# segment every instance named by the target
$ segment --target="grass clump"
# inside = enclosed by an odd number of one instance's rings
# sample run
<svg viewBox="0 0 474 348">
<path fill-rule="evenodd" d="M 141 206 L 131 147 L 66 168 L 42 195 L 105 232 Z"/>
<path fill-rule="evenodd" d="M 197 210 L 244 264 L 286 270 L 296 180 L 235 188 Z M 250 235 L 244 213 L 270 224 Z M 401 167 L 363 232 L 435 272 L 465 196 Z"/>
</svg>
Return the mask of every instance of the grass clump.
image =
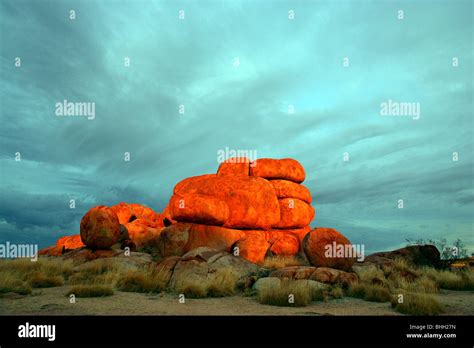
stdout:
<svg viewBox="0 0 474 348">
<path fill-rule="evenodd" d="M 328 299 L 327 291 L 321 289 L 317 289 L 317 290 L 312 291 L 311 295 L 312 301 L 327 301 Z"/>
<path fill-rule="evenodd" d="M 208 296 L 213 297 L 220 297 L 231 296 L 235 294 L 237 279 L 233 272 L 227 269 L 222 270 L 217 272 L 212 279 L 207 285 L 208 292 Z"/>
<path fill-rule="evenodd" d="M 400 304 L 397 297 L 392 299 L 391 304 L 394 309 L 401 313 L 411 315 L 435 315 L 443 313 L 443 309 L 441 305 L 438 301 L 433 295 L 418 293 L 405 293 L 403 296 L 403 300 Z"/>
<path fill-rule="evenodd" d="M 112 287 L 109 285 L 99 285 L 78 285 L 71 288 L 67 294 L 67 296 L 72 295 L 79 297 L 101 297 L 110 296 L 114 294 Z"/>
<path fill-rule="evenodd" d="M 272 269 L 278 269 L 293 266 L 298 266 L 302 265 L 302 263 L 297 257 L 293 256 L 278 255 L 276 256 L 266 257 L 262 266 L 265 268 Z"/>
<path fill-rule="evenodd" d="M 36 262 L 29 259 L 21 258 L 23 259 L 0 260 L 0 277 L 2 280 L 0 287 L 0 292 L 15 292 L 21 294 L 27 294 L 31 293 L 31 288 L 41 288 L 61 286 L 64 284 L 64 280 L 68 278 L 73 272 L 73 267 L 72 262 L 66 261 L 59 259 L 47 259 L 39 258 Z"/>
<path fill-rule="evenodd" d="M 185 297 L 192 298 L 202 298 L 207 297 L 208 291 L 208 290 L 204 284 L 185 282 L 187 281 L 181 281 L 177 283 L 175 287 L 175 291 L 181 294 L 185 294 Z"/>
<path fill-rule="evenodd" d="M 378 267 L 374 266 L 372 267 L 367 267 L 363 272 L 359 273 L 359 278 L 361 283 L 365 283 L 369 284 L 378 285 L 385 287 L 388 287 L 388 281 L 386 278 L 384 272 Z"/>
<path fill-rule="evenodd" d="M 46 277 L 54 277 L 59 276 L 65 278 L 69 277 L 73 272 L 73 264 L 69 261 L 64 261 L 61 259 L 46 259 L 40 258 L 36 261 L 32 261 L 29 259 L 23 259 L 2 260 L 0 263 L 0 276 L 8 274 L 24 281 L 28 281 L 30 278 L 35 277 L 40 274 Z"/>
<path fill-rule="evenodd" d="M 344 290 L 338 285 L 328 289 L 316 289 L 312 291 L 312 301 L 324 301 L 326 302 L 332 299 L 339 299 L 344 297 Z"/>
<path fill-rule="evenodd" d="M 117 290 L 128 292 L 137 292 L 141 293 L 156 292 L 160 292 L 162 288 L 159 288 L 149 279 L 144 275 L 137 272 L 129 272 L 117 280 L 116 286 Z"/>
<path fill-rule="evenodd" d="M 19 279 L 18 278 L 11 275 L 5 275 L 2 280 L 0 284 L 0 293 L 6 293 L 13 292 L 22 295 L 26 295 L 31 294 L 32 290 L 31 286 L 26 282 Z"/>
<path fill-rule="evenodd" d="M 114 284 L 118 275 L 113 273 L 107 273 L 96 275 L 92 275 L 85 273 L 79 271 L 73 275 L 69 279 L 68 284 L 73 285 L 95 285 Z"/>
<path fill-rule="evenodd" d="M 431 279 L 438 284 L 439 288 L 450 290 L 467 291 L 474 290 L 474 274 L 468 270 L 466 271 L 460 271 L 438 270 L 431 268 L 424 268 L 422 271 L 425 276 Z"/>
<path fill-rule="evenodd" d="M 230 269 L 223 269 L 209 275 L 206 280 L 198 279 L 179 278 L 174 286 L 174 290 L 179 293 L 191 298 L 218 297 L 231 296 L 235 294 L 235 290 L 237 286 L 237 277 Z"/>
<path fill-rule="evenodd" d="M 334 299 L 339 299 L 344 297 L 344 293 L 343 289 L 339 286 L 334 286 L 329 292 L 329 296 Z"/>
<path fill-rule="evenodd" d="M 152 266 L 149 266 L 142 270 L 129 271 L 119 277 L 116 283 L 116 288 L 121 291 L 130 292 L 148 293 L 153 292 L 160 292 L 165 290 L 168 280 L 168 276 L 166 272 L 162 270 L 157 269 Z"/>
<path fill-rule="evenodd" d="M 389 302 L 391 299 L 391 295 L 388 289 L 382 286 L 378 285 L 370 284 L 358 283 L 350 286 L 347 293 L 348 296 L 362 299 L 367 301 L 374 302 Z"/>
<path fill-rule="evenodd" d="M 409 278 L 405 278 L 397 274 L 393 274 L 389 280 L 389 288 L 393 291 L 391 292 L 396 292 L 400 289 L 411 292 L 422 293 L 438 293 L 438 284 L 431 278 L 425 275 L 419 277 L 414 279 Z"/>
<path fill-rule="evenodd" d="M 263 304 L 278 306 L 300 307 L 308 305 L 319 292 L 314 292 L 304 283 L 286 279 L 282 279 L 279 287 L 269 287 L 261 289 L 257 296 L 257 301 Z"/>
<path fill-rule="evenodd" d="M 64 283 L 63 277 L 61 276 L 48 276 L 41 273 L 36 273 L 31 276 L 29 280 L 29 284 L 34 288 L 45 288 L 62 286 Z"/>
<path fill-rule="evenodd" d="M 115 260 L 105 259 L 99 259 L 84 264 L 79 267 L 76 271 L 69 279 L 69 284 L 74 285 L 101 285 L 114 284 L 123 272 L 117 264 L 113 262 Z"/>
</svg>

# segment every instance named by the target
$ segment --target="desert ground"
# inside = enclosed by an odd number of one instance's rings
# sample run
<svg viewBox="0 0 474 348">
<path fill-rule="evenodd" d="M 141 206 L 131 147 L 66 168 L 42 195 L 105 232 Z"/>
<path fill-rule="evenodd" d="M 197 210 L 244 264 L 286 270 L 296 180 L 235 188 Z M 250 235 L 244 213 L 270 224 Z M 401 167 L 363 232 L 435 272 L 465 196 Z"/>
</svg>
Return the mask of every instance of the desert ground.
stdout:
<svg viewBox="0 0 474 348">
<path fill-rule="evenodd" d="M 389 253 L 377 254 L 362 263 L 355 263 L 350 272 L 324 267 L 312 267 L 293 257 L 269 257 L 264 264 L 258 265 L 224 251 L 200 247 L 180 257 L 169 257 L 154 261 L 151 255 L 138 252 L 124 254 L 122 250 L 94 251 L 84 248 L 68 252 L 60 257 L 42 257 L 34 263 L 27 259 L 0 260 L 0 315 L 374 315 L 379 316 L 402 315 L 474 315 L 474 275 L 469 259 L 457 263 L 462 268 L 447 267 L 415 266 L 409 256 L 427 248 L 409 247 Z M 400 252 L 405 253 L 405 258 L 399 258 Z"/>
<path fill-rule="evenodd" d="M 70 287 L 63 286 L 36 290 L 30 295 L 24 296 L 11 293 L 3 295 L 0 299 L 0 313 L 4 315 L 402 315 L 391 308 L 389 303 L 368 302 L 360 299 L 345 297 L 341 299 L 313 302 L 309 305 L 304 307 L 284 307 L 260 304 L 252 297 L 237 296 L 214 298 L 186 299 L 184 303 L 180 303 L 176 295 L 166 293 L 154 294 L 147 294 L 116 291 L 113 296 L 93 298 L 80 298 L 72 305 L 66 295 Z M 474 292 L 443 290 L 438 295 L 439 301 L 445 309 L 444 315 L 472 315 L 474 311 Z"/>
</svg>

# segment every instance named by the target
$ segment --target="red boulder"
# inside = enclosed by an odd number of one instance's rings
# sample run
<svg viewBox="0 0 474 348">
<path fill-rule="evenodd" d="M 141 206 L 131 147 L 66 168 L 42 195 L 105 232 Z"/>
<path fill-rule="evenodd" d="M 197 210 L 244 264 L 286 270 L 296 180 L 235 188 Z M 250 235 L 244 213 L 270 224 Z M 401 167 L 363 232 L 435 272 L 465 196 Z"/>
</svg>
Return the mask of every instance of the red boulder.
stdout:
<svg viewBox="0 0 474 348">
<path fill-rule="evenodd" d="M 286 229 L 301 228 L 309 225 L 313 218 L 314 218 L 315 212 L 314 208 L 310 205 L 298 199 L 291 198 L 279 199 L 280 213 L 280 221 L 275 227 L 280 229 L 284 228 Z"/>
<path fill-rule="evenodd" d="M 268 242 L 271 244 L 270 251 L 272 255 L 286 255 L 290 256 L 295 255 L 299 252 L 300 248 L 300 242 L 297 236 L 285 230 L 272 230 L 268 232 Z"/>
<path fill-rule="evenodd" d="M 228 176 L 205 175 L 186 179 L 176 185 L 174 191 L 175 194 L 197 194 L 211 196 L 217 198 L 226 203 L 229 209 L 229 215 L 223 226 L 229 228 L 258 229 L 268 229 L 278 224 L 280 220 L 279 204 L 272 185 L 266 180 L 261 178 L 236 175 Z"/>
<path fill-rule="evenodd" d="M 286 180 L 270 180 L 270 182 L 273 186 L 275 190 L 276 194 L 279 199 L 288 198 L 295 198 L 303 201 L 309 204 L 312 202 L 312 197 L 309 189 L 302 185 Z"/>
<path fill-rule="evenodd" d="M 126 230 L 127 228 L 129 238 L 135 245 L 138 249 L 148 245 L 152 246 L 156 244 L 159 236 L 163 228 L 153 223 L 148 220 L 140 218 L 132 221 L 132 222 L 125 224 Z"/>
<path fill-rule="evenodd" d="M 64 247 L 65 250 L 70 250 L 80 248 L 85 246 L 81 239 L 81 235 L 77 233 L 77 235 L 68 236 L 64 236 L 58 239 L 56 243 L 56 246 L 62 248 Z"/>
<path fill-rule="evenodd" d="M 192 193 L 194 194 L 176 194 L 172 196 L 169 204 L 170 214 L 172 219 L 183 222 L 192 222 L 219 226 L 224 224 L 229 218 L 229 209 L 226 203 L 220 199 L 211 196 Z"/>
<path fill-rule="evenodd" d="M 228 159 L 220 164 L 219 169 L 218 167 L 217 175 L 242 175 L 249 176 L 250 160 L 244 157 L 234 157 Z"/>
<path fill-rule="evenodd" d="M 150 208 L 139 204 L 134 203 L 130 204 L 123 202 L 118 204 L 111 207 L 110 208 L 116 213 L 119 220 L 120 224 L 124 225 L 136 219 L 142 219 L 146 220 L 163 227 L 163 218 L 162 214 L 157 213 Z"/>
<path fill-rule="evenodd" d="M 270 246 L 268 238 L 267 232 L 263 231 L 253 230 L 246 230 L 243 237 L 235 243 L 234 248 L 238 248 L 238 256 L 239 256 L 251 262 L 259 264 L 263 263 L 264 260 Z M 236 249 L 231 251 L 235 253 Z"/>
<path fill-rule="evenodd" d="M 190 223 L 183 223 L 179 222 L 163 229 L 158 239 L 158 247 L 162 257 L 175 256 L 181 256 L 189 251 L 199 247 L 209 247 L 221 251 L 226 251 L 230 252 L 232 247 L 244 234 L 242 230 L 229 229 L 221 227 Z"/>
<path fill-rule="evenodd" d="M 353 255 L 352 246 L 349 240 L 336 230 L 331 228 L 316 228 L 306 235 L 303 241 L 303 249 L 309 261 L 313 266 L 320 267 L 325 267 L 338 269 L 346 271 L 350 271 L 355 261 L 355 255 Z M 349 251 L 351 255 L 348 254 Z"/>
<path fill-rule="evenodd" d="M 268 179 L 282 179 L 292 181 L 298 183 L 304 182 L 305 176 L 305 172 L 303 166 L 299 162 L 295 160 L 290 158 L 282 159 L 277 159 L 263 158 L 255 161 L 251 163 L 250 168 L 250 175 L 254 176 L 261 177 Z"/>
<path fill-rule="evenodd" d="M 80 224 L 80 234 L 82 242 L 88 247 L 94 249 L 107 249 L 117 242 L 120 235 L 120 225 L 118 217 L 113 210 L 105 206 L 96 206 L 98 207 L 91 208 L 83 217 Z"/>
</svg>

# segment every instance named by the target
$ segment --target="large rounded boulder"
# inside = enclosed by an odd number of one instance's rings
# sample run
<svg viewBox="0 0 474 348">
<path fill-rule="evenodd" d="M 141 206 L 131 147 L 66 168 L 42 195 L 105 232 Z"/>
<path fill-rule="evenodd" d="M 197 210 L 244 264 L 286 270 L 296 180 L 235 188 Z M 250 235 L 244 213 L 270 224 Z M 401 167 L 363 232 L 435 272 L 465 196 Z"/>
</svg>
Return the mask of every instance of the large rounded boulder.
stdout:
<svg viewBox="0 0 474 348">
<path fill-rule="evenodd" d="M 313 230 L 306 235 L 303 240 L 303 246 L 304 252 L 309 261 L 313 266 L 320 267 L 325 267 L 338 269 L 346 271 L 350 271 L 355 261 L 355 257 L 351 243 L 348 239 L 335 229 L 329 228 L 320 228 L 313 229 Z"/>
<path fill-rule="evenodd" d="M 62 248 L 66 250 L 71 250 L 79 248 L 84 247 L 84 243 L 82 242 L 81 237 L 80 235 L 74 235 L 70 236 L 64 236 L 60 238 L 56 241 L 56 246 Z"/>
<path fill-rule="evenodd" d="M 220 164 L 216 175 L 240 175 L 249 176 L 249 172 L 250 160 L 244 157 L 233 157 L 226 160 Z"/>
<path fill-rule="evenodd" d="M 279 223 L 280 219 L 280 215 L 279 204 L 273 186 L 266 180 L 262 178 L 239 175 L 224 175 L 220 176 L 215 175 L 202 175 L 197 177 L 187 178 L 176 185 L 174 191 L 174 195 L 187 195 L 188 199 L 202 200 L 201 195 L 210 196 L 225 202 L 229 210 L 229 214 L 222 227 L 230 228 L 253 229 L 269 229 Z M 187 216 L 185 220 L 195 222 L 202 222 L 202 215 L 209 214 L 207 207 L 201 206 L 203 209 L 195 212 L 195 217 Z M 174 214 L 175 212 L 170 205 L 170 212 L 173 219 L 178 220 Z M 196 195 L 194 199 L 192 195 Z M 199 207 L 195 204 L 195 208 Z"/>
<path fill-rule="evenodd" d="M 152 246 L 156 245 L 159 236 L 163 228 L 143 218 L 139 218 L 132 221 L 124 225 L 128 235 L 128 239 L 134 243 L 135 247 L 139 249 L 146 246 Z"/>
<path fill-rule="evenodd" d="M 193 193 L 194 194 L 177 194 L 173 195 L 169 203 L 170 214 L 175 220 L 183 222 L 191 222 L 219 226 L 224 224 L 229 219 L 229 208 L 225 201 L 212 196 Z"/>
<path fill-rule="evenodd" d="M 157 224 L 161 227 L 163 227 L 163 221 L 164 215 L 157 213 L 150 208 L 139 204 L 134 203 L 130 204 L 128 203 L 122 202 L 109 208 L 115 212 L 119 220 L 120 224 L 124 225 L 128 223 L 132 222 L 137 219 L 142 219 L 149 222 L 153 226 Z"/>
<path fill-rule="evenodd" d="M 305 177 L 305 171 L 303 167 L 299 162 L 295 160 L 290 158 L 282 159 L 277 159 L 263 158 L 252 162 L 250 165 L 250 175 L 263 178 L 270 179 L 279 179 L 288 180 L 299 184 L 304 181 Z"/>
<path fill-rule="evenodd" d="M 157 241 L 161 257 L 176 256 L 181 256 L 193 249 L 200 247 L 209 247 L 219 251 L 226 251 L 230 252 L 232 247 L 237 241 L 241 239 L 244 234 L 242 230 L 229 229 L 217 226 L 212 226 L 200 224 L 178 222 L 163 229 Z"/>
<path fill-rule="evenodd" d="M 91 208 L 83 217 L 80 224 L 80 234 L 82 242 L 88 247 L 92 249 L 107 249 L 117 242 L 120 236 L 120 225 L 119 220 L 115 212 L 106 206 L 96 206 L 98 207 Z"/>
<path fill-rule="evenodd" d="M 244 234 L 242 238 L 234 244 L 231 251 L 241 257 L 253 263 L 262 264 L 268 252 L 271 245 L 268 239 L 268 232 L 264 231 L 252 230 L 247 230 L 242 234 Z"/>
<path fill-rule="evenodd" d="M 277 196 L 279 199 L 290 198 L 295 198 L 303 201 L 309 204 L 312 202 L 312 197 L 310 192 L 308 188 L 300 184 L 295 183 L 291 181 L 285 180 L 270 180 L 270 182 L 274 188 Z"/>
<path fill-rule="evenodd" d="M 285 230 L 277 231 L 279 230 L 272 230 L 268 232 L 268 240 L 271 245 L 270 249 L 271 255 L 280 255 L 293 256 L 299 253 L 300 248 L 300 244 L 299 240 L 297 236 Z"/>
<path fill-rule="evenodd" d="M 307 203 L 298 199 L 292 198 L 285 198 L 279 200 L 280 214 L 280 222 L 274 227 L 281 229 L 289 229 L 302 228 L 309 225 L 315 214 L 315 211 L 313 207 Z"/>
</svg>

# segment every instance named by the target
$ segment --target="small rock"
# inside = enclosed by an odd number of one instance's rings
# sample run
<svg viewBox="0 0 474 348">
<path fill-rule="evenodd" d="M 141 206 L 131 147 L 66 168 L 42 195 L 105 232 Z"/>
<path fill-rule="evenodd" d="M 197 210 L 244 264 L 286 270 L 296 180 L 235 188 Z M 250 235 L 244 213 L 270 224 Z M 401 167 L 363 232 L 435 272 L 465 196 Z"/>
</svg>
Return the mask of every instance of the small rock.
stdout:
<svg viewBox="0 0 474 348">
<path fill-rule="evenodd" d="M 316 267 L 308 266 L 290 266 L 292 267 L 287 267 L 276 270 L 270 273 L 270 277 L 286 278 L 295 280 L 300 279 L 309 279 L 312 274 L 316 269 Z"/>
<path fill-rule="evenodd" d="M 330 284 L 340 284 L 345 287 L 358 281 L 358 277 L 356 273 L 351 273 L 335 269 L 324 267 L 319 267 L 311 274 L 310 279 L 318 281 L 323 283 Z"/>
<path fill-rule="evenodd" d="M 281 283 L 281 279 L 274 277 L 268 277 L 264 278 L 261 278 L 257 280 L 253 286 L 253 289 L 259 292 L 265 289 L 272 288 L 280 287 Z"/>
<path fill-rule="evenodd" d="M 259 292 L 266 289 L 277 288 L 281 286 L 281 279 L 274 277 L 268 277 L 266 278 L 261 278 L 256 281 L 253 287 L 253 289 Z M 307 287 L 313 291 L 325 290 L 329 289 L 329 286 L 320 282 L 314 280 L 300 279 L 291 281 L 296 285 L 294 286 L 302 286 Z"/>
</svg>

